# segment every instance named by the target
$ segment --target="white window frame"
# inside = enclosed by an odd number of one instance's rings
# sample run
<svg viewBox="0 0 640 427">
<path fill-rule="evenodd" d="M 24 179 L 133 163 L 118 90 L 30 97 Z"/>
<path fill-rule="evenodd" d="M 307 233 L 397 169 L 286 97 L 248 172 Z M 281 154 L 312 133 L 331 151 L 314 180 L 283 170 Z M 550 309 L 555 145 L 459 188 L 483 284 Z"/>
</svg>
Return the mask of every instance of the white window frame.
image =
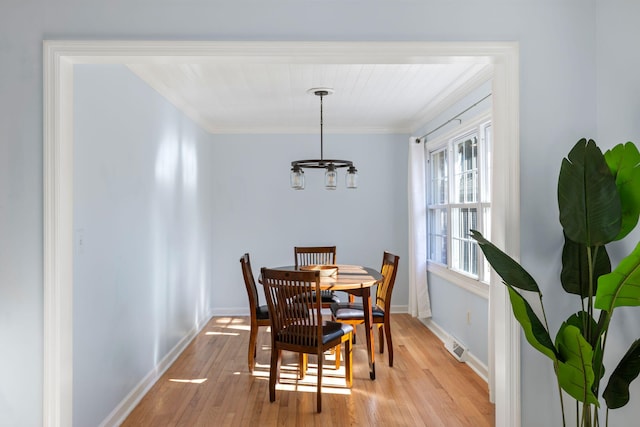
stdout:
<svg viewBox="0 0 640 427">
<path fill-rule="evenodd" d="M 431 194 L 427 194 L 427 231 L 428 235 L 427 248 L 427 254 L 431 254 L 430 241 L 430 221 L 429 212 L 435 208 L 442 208 L 447 210 L 447 259 L 445 264 L 427 258 L 428 271 L 437 275 L 458 286 L 485 298 L 489 298 L 489 291 L 490 271 L 485 267 L 486 263 L 482 251 L 478 248 L 477 252 L 478 260 L 478 277 L 461 270 L 452 267 L 452 210 L 456 208 L 465 208 L 473 205 L 469 203 L 453 203 L 455 186 L 453 177 L 454 169 L 453 164 L 454 160 L 453 153 L 454 143 L 467 136 L 474 134 L 478 135 L 479 148 L 485 146 L 485 129 L 492 127 L 492 118 L 490 112 L 485 112 L 466 122 L 463 127 L 459 127 L 438 137 L 432 141 L 428 141 L 425 146 L 426 151 L 428 192 L 431 192 L 431 154 L 443 150 L 447 150 L 448 174 L 448 198 L 445 204 L 432 204 Z M 484 212 L 486 208 L 491 208 L 491 200 L 484 200 L 482 190 L 491 188 L 491 183 L 484 183 L 483 180 L 490 179 L 491 173 L 485 170 L 490 167 L 490 151 L 479 149 L 478 154 L 478 190 L 477 201 L 473 203 L 477 208 L 478 222 L 478 229 L 490 230 L 490 225 L 491 218 L 484 218 Z M 484 233 L 487 238 L 491 237 L 489 233 Z"/>
</svg>

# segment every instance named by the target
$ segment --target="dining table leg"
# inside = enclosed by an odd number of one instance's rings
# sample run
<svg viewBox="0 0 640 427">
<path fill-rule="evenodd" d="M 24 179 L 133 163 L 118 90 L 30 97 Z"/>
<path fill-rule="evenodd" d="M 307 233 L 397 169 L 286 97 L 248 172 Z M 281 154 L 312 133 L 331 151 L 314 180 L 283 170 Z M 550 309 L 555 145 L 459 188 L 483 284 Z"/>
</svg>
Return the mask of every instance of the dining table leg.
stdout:
<svg viewBox="0 0 640 427">
<path fill-rule="evenodd" d="M 371 298 L 370 288 L 364 287 L 362 290 L 362 299 L 364 315 L 364 323 L 367 349 L 369 358 L 370 379 L 375 381 L 375 362 L 374 357 L 375 353 L 374 344 L 374 337 Z"/>
</svg>

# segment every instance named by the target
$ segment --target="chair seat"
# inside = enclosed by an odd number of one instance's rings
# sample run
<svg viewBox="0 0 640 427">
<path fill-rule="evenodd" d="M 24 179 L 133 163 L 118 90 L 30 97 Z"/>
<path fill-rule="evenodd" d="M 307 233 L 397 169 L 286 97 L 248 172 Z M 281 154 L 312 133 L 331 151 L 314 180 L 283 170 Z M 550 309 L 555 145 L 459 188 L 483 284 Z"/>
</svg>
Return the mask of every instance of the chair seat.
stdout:
<svg viewBox="0 0 640 427">
<path fill-rule="evenodd" d="M 326 304 L 339 303 L 341 302 L 337 295 L 335 295 L 333 291 L 327 290 L 322 290 L 321 292 L 320 290 L 321 298 L 321 304 L 325 305 Z M 316 295 L 315 291 L 313 291 L 310 303 L 315 303 L 316 299 Z"/>
<path fill-rule="evenodd" d="M 315 340 L 316 326 L 312 325 L 290 325 L 277 336 L 276 340 L 281 342 L 293 344 L 298 344 L 302 338 L 305 342 L 304 345 L 311 346 L 317 346 L 317 341 Z M 322 335 L 322 344 L 326 344 L 334 340 L 352 332 L 353 328 L 351 325 L 337 322 L 326 321 L 328 322 L 323 322 Z"/>
<path fill-rule="evenodd" d="M 259 320 L 268 320 L 269 318 L 268 306 L 266 305 L 261 305 L 256 308 L 256 318 Z"/>
<path fill-rule="evenodd" d="M 330 308 L 334 318 L 337 320 L 358 320 L 364 318 L 364 311 L 362 303 L 333 303 Z M 377 306 L 372 306 L 372 316 L 375 318 L 384 318 L 384 310 Z"/>
<path fill-rule="evenodd" d="M 321 296 L 321 300 L 322 304 L 339 303 L 340 303 L 340 299 L 338 297 L 333 291 L 329 290 L 323 290 L 320 292 Z M 314 302 L 315 300 L 315 292 L 314 294 Z"/>
</svg>

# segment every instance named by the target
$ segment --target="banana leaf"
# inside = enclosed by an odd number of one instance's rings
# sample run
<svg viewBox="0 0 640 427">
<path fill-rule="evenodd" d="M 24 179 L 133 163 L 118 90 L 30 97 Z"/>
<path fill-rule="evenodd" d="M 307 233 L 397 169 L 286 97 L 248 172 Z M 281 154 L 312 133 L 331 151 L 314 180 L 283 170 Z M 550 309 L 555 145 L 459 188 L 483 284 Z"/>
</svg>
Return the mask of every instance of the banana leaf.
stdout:
<svg viewBox="0 0 640 427">
<path fill-rule="evenodd" d="M 581 332 L 583 336 L 587 339 L 586 333 L 585 326 L 589 328 L 594 331 L 597 329 L 597 324 L 595 320 L 590 316 L 588 312 L 584 311 L 580 311 L 570 316 L 565 322 L 568 325 L 574 326 L 578 328 Z"/>
<path fill-rule="evenodd" d="M 593 289 L 590 289 L 589 268 L 587 253 L 587 248 L 583 245 L 574 242 L 568 238 L 565 233 L 565 242 L 562 255 L 562 261 L 561 282 L 565 291 L 572 294 L 580 295 L 583 299 L 596 294 L 597 286 L 597 278 L 603 275 L 611 272 L 611 263 L 607 252 L 604 246 L 592 248 L 592 254 L 596 254 L 594 265 L 593 278 Z"/>
<path fill-rule="evenodd" d="M 477 230 L 470 230 L 471 237 L 477 241 L 485 257 L 494 269 L 507 285 L 524 290 L 540 293 L 539 287 L 531 275 L 519 264 L 505 253 L 498 248 L 489 241 Z"/>
<path fill-rule="evenodd" d="M 549 333 L 535 313 L 528 302 L 510 285 L 506 284 L 508 289 L 513 312 L 515 317 L 522 326 L 527 341 L 536 349 L 554 361 L 558 360 L 558 352 L 555 347 Z"/>
<path fill-rule="evenodd" d="M 603 395 L 609 409 L 616 409 L 625 406 L 628 402 L 630 398 L 629 389 L 630 383 L 637 377 L 640 372 L 640 339 L 634 342 L 619 363 L 612 373 Z"/>
<path fill-rule="evenodd" d="M 598 288 L 594 305 L 596 308 L 604 310 L 611 313 L 614 308 L 622 306 L 640 306 L 640 242 L 635 249 L 626 257 L 621 262 L 611 273 L 601 276 L 598 281 Z"/>
<path fill-rule="evenodd" d="M 567 158 L 563 159 L 558 182 L 558 201 L 560 213 L 560 221 L 568 238 L 585 246 L 601 246 L 614 240 L 621 230 L 621 203 L 614 178 L 601 151 L 592 140 L 581 139 L 572 149 Z"/>
<path fill-rule="evenodd" d="M 581 311 L 574 314 L 567 319 L 565 324 L 577 327 L 580 331 L 582 335 L 592 347 L 594 354 L 592 361 L 592 365 L 595 375 L 594 388 L 595 386 L 595 381 L 599 381 L 603 376 L 605 372 L 605 368 L 602 364 L 603 353 L 600 336 L 600 329 L 594 318 L 590 316 L 588 312 L 584 311 Z M 589 329 L 591 333 L 588 332 Z M 590 334 L 592 338 L 589 337 Z"/>
<path fill-rule="evenodd" d="M 556 343 L 560 356 L 557 374 L 561 388 L 578 401 L 599 406 L 598 400 L 592 389 L 595 376 L 592 367 L 593 350 L 578 328 L 563 322 L 556 338 Z"/>
<path fill-rule="evenodd" d="M 615 180 L 621 200 L 622 215 L 621 230 L 614 240 L 619 240 L 623 238 L 633 230 L 638 222 L 640 214 L 640 154 L 636 146 L 631 141 L 624 144 L 619 144 L 612 149 L 604 153 L 605 159 Z"/>
</svg>

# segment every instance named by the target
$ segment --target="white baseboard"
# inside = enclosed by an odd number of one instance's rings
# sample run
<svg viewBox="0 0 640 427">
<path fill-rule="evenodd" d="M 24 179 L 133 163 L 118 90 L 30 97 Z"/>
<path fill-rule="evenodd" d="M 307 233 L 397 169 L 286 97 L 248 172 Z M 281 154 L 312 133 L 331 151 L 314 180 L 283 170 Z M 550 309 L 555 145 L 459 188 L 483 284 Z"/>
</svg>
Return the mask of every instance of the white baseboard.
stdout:
<svg viewBox="0 0 640 427">
<path fill-rule="evenodd" d="M 478 376 L 488 383 L 488 367 L 482 362 L 470 351 L 467 354 L 465 362 Z M 444 344 L 451 336 L 439 325 L 431 319 L 421 319 L 419 320 L 439 338 Z"/>
<path fill-rule="evenodd" d="M 390 309 L 391 309 L 391 313 L 408 313 L 408 305 L 392 305 Z"/>
<path fill-rule="evenodd" d="M 164 373 L 175 361 L 191 342 L 200 332 L 206 325 L 213 315 L 209 315 L 198 325 L 186 334 L 167 354 L 154 368 L 154 369 L 145 376 L 107 417 L 99 426 L 102 427 L 116 427 L 122 424 L 126 418 L 150 389 Z"/>
<path fill-rule="evenodd" d="M 238 307 L 236 308 L 215 308 L 211 310 L 212 317 L 231 316 L 250 316 L 249 307 Z"/>
</svg>

